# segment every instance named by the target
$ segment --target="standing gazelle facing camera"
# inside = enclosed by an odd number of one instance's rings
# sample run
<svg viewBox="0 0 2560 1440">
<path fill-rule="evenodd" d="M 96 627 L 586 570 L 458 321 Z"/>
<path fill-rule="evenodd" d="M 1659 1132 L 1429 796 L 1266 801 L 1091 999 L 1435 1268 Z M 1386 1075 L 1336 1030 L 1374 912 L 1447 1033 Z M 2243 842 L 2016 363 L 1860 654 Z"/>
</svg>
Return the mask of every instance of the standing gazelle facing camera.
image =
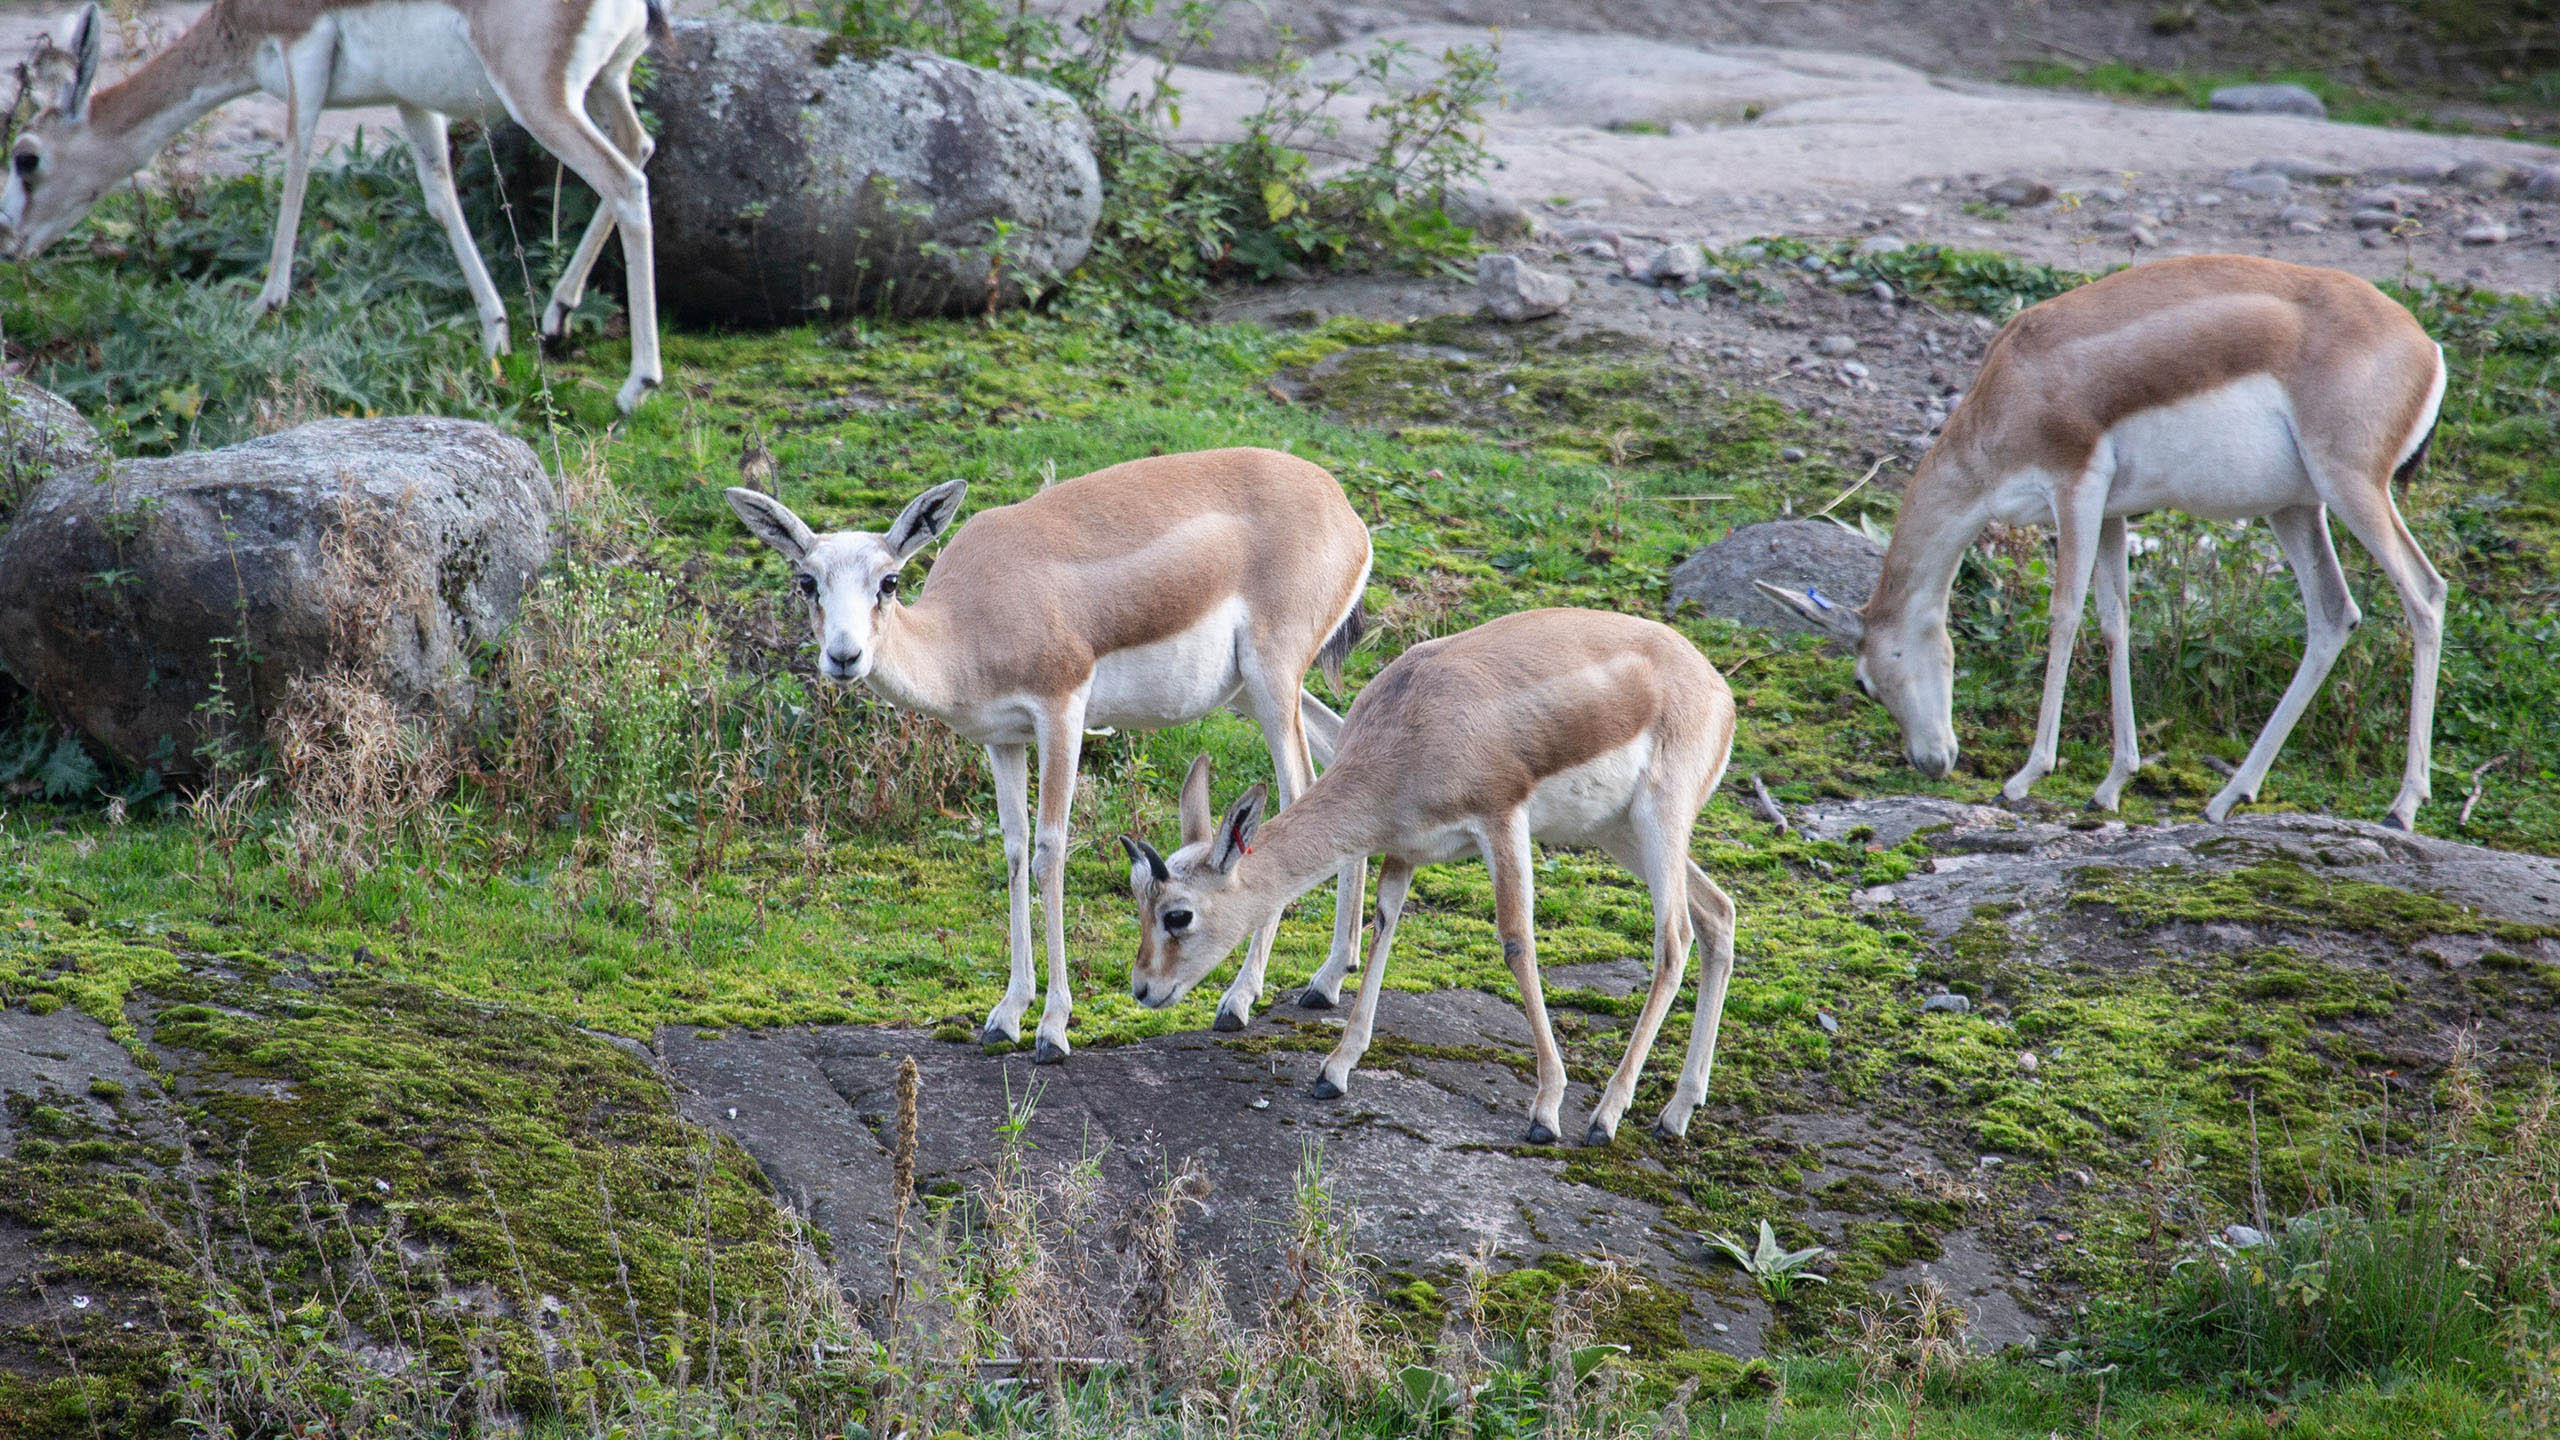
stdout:
<svg viewBox="0 0 2560 1440">
<path fill-rule="evenodd" d="M 2248 754 L 2205 811 L 2216 822 L 2257 793 L 2276 755 L 2361 620 L 2332 545 L 2327 516 L 2334 510 L 2396 588 L 2414 650 L 2405 769 L 2386 822 L 2408 830 L 2429 794 L 2430 743 L 2446 585 L 2414 541 L 2390 494 L 2421 462 L 2447 381 L 2442 352 L 2407 310 L 2364 280 L 2339 272 L 2238 255 L 2162 259 L 2111 275 L 2022 311 L 1993 340 L 1976 381 L 1908 485 L 1875 594 L 1855 611 L 1764 584 L 1762 591 L 1855 646 L 1857 684 L 1897 719 L 1913 767 L 1939 777 L 1954 767 L 1953 651 L 1948 632 L 1949 592 L 1966 547 L 1990 523 L 2052 526 L 2056 539 L 2048 663 L 2032 751 L 2002 792 L 2014 804 L 2055 767 L 2068 664 L 2087 592 L 2095 579 L 2100 629 L 2109 647 L 2114 758 L 2091 803 L 2111 811 L 2140 763 L 2129 652 L 2128 518 L 2164 508 L 2223 522 L 2264 517 L 2281 545 L 2305 601 L 2307 642 L 2301 664 Z"/>
<path fill-rule="evenodd" d="M 1064 943 L 1063 878 L 1071 800 L 1086 728 L 1152 729 L 1189 722 L 1229 705 L 1261 726 L 1285 803 L 1314 781 L 1314 761 L 1329 760 L 1340 719 L 1301 686 L 1318 663 L 1335 673 L 1357 639 L 1371 554 L 1368 532 L 1331 475 L 1307 461 L 1267 449 L 1234 449 L 1133 460 L 1060 483 L 1019 503 L 980 511 L 949 539 L 912 604 L 899 601 L 899 572 L 959 514 L 966 482 L 951 481 L 916 496 L 886 532 L 818 535 L 775 498 L 736 487 L 726 497 L 746 526 L 791 562 L 794 585 L 807 602 L 824 677 L 865 684 L 898 708 L 930 714 L 988 750 L 1003 835 L 1010 903 L 1009 988 L 984 1023 L 983 1040 L 1013 1042 L 1035 994 L 1029 883 L 1036 874 L 1044 913 L 1049 985 L 1034 1058 L 1045 1064 L 1066 1058 L 1071 1005 Z M 1301 1000 L 1312 1007 L 1332 1003 L 1356 955 L 1363 868 L 1356 858 L 1342 867 L 1332 956 Z M 1217 1028 L 1241 1029 L 1260 995 L 1278 917 L 1274 911 L 1218 1009 Z M 1037 831 L 1028 810 L 1028 748 L 1041 751 Z"/>
<path fill-rule="evenodd" d="M 192 26 L 146 65 L 120 82 L 95 90 L 105 24 L 95 3 L 80 11 L 64 43 L 42 42 L 24 72 L 42 108 L 16 137 L 0 202 L 0 231 L 11 256 L 32 258 L 70 230 L 106 191 L 137 172 L 189 124 L 231 100 L 262 89 L 288 108 L 283 194 L 258 311 L 274 311 L 287 302 L 300 215 L 323 109 L 395 105 L 403 120 L 428 210 L 445 230 L 476 306 L 487 354 L 508 350 L 508 317 L 456 195 L 448 152 L 448 118 L 513 119 L 598 194 L 600 204 L 541 321 L 544 338 L 562 337 L 604 243 L 620 229 L 630 293 L 631 371 L 616 399 L 627 414 L 661 378 L 655 313 L 653 241 L 645 165 L 654 148 L 630 96 L 630 72 L 652 37 L 668 33 L 661 0 L 215 0 Z"/>
<path fill-rule="evenodd" d="M 1151 1008 L 1173 1004 L 1295 897 L 1335 870 L 1381 854 L 1375 940 L 1354 1011 L 1314 1090 L 1320 1100 L 1342 1095 L 1373 1033 L 1388 953 L 1415 867 L 1481 854 L 1492 873 L 1498 931 L 1529 1022 L 1538 1078 L 1528 1142 L 1557 1139 L 1566 1074 L 1542 1004 L 1533 913 L 1533 840 L 1599 846 L 1649 886 L 1654 909 L 1654 977 L 1624 1056 L 1589 1117 L 1584 1143 L 1608 1144 L 1632 1098 L 1644 1060 L 1677 992 L 1693 936 L 1704 935 L 1706 954 L 1693 1029 L 1679 1081 L 1656 1122 L 1657 1134 L 1681 1136 L 1706 1090 L 1733 953 L 1734 906 L 1688 855 L 1695 818 L 1722 778 L 1735 732 L 1735 705 L 1725 681 L 1690 641 L 1653 620 L 1584 609 L 1522 611 L 1410 649 L 1369 682 L 1344 720 L 1333 760 L 1315 786 L 1265 824 L 1260 786 L 1213 821 L 1206 761 L 1195 763 L 1181 796 L 1182 845 L 1169 858 L 1127 836 L 1141 931 L 1132 992 Z"/>
</svg>

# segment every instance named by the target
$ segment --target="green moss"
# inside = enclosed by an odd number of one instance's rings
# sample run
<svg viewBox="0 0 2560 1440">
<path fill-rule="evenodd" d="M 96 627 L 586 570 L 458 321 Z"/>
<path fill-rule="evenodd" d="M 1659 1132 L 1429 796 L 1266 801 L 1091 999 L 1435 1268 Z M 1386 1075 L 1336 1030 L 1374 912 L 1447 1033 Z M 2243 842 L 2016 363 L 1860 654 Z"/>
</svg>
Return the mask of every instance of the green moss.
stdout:
<svg viewBox="0 0 2560 1440">
<path fill-rule="evenodd" d="M 2372 933 L 2406 946 L 2432 935 L 2480 934 L 2520 943 L 2560 933 L 2560 927 L 2535 927 L 2493 920 L 2470 908 L 2418 892 L 2318 873 L 2290 860 L 2270 860 L 2223 872 L 2171 866 L 2119 871 L 2091 868 L 2076 872 L 2072 902 L 2107 906 L 2137 924 L 2233 922 L 2299 929 L 2327 929 Z"/>
</svg>

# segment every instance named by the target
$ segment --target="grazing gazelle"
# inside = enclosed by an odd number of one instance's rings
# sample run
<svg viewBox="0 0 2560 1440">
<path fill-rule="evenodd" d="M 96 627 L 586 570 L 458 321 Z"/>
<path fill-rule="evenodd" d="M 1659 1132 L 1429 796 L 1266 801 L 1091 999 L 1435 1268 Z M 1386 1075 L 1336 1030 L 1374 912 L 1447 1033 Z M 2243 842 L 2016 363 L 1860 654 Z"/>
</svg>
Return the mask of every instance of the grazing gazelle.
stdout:
<svg viewBox="0 0 2560 1440">
<path fill-rule="evenodd" d="M 17 135 L 0 204 L 10 254 L 33 257 L 67 232 L 107 190 L 136 172 L 188 125 L 231 99 L 262 89 L 289 109 L 284 190 L 265 283 L 255 303 L 261 314 L 282 307 L 289 295 L 298 224 L 322 110 L 395 104 L 404 122 L 429 211 L 446 231 L 474 300 L 489 355 L 508 350 L 507 310 L 480 257 L 455 191 L 447 147 L 447 118 L 514 119 L 599 195 L 599 208 L 541 320 L 544 338 L 561 336 L 605 241 L 620 227 L 629 282 L 633 366 L 617 398 L 626 413 L 660 380 L 649 197 L 643 168 L 653 149 L 629 94 L 629 74 L 652 36 L 667 32 L 660 0 L 216 0 L 185 33 L 131 76 L 94 92 L 104 28 L 95 3 L 78 13 L 66 45 L 44 40 L 23 73 L 43 108 Z M 588 115 L 591 100 L 603 115 L 610 137 Z"/>
<path fill-rule="evenodd" d="M 2446 585 L 2413 540 L 2390 493 L 2421 461 L 2446 384 L 2443 353 L 2406 309 L 2363 280 L 2339 271 L 2233 255 L 2162 259 L 2114 274 L 2022 311 L 1993 340 L 1976 381 L 1909 482 L 1876 592 L 1857 610 L 1763 584 L 1763 591 L 1856 646 L 1858 685 L 1898 720 L 1914 768 L 1942 777 L 1955 763 L 1948 594 L 1964 550 L 1988 523 L 2053 525 L 2056 541 L 2049 656 L 2033 751 L 2002 792 L 2014 803 L 2055 766 L 2068 660 L 2092 577 L 2110 659 L 2114 755 L 2091 804 L 2111 811 L 2140 763 L 2128 648 L 2127 517 L 2165 508 L 2221 521 L 2266 517 L 2305 599 L 2307 643 L 2301 665 L 2242 764 L 2206 808 L 2213 821 L 2256 795 L 2275 756 L 2361 619 L 2331 542 L 2326 515 L 2334 509 L 2394 585 L 2412 633 L 2414 664 L 2404 777 L 2386 822 L 2407 829 L 2429 794 L 2430 736 Z"/>
<path fill-rule="evenodd" d="M 1725 681 L 1690 641 L 1655 621 L 1600 611 L 1549 609 L 1515 613 L 1408 650 L 1366 686 L 1343 721 L 1333 760 L 1313 787 L 1264 824 L 1258 785 L 1212 824 L 1206 763 L 1195 763 L 1181 797 L 1182 846 L 1169 857 L 1126 835 L 1141 922 L 1132 993 L 1151 1008 L 1173 1004 L 1251 933 L 1336 867 L 1381 854 L 1375 939 L 1355 1008 L 1314 1089 L 1318 1099 L 1342 1095 L 1372 1035 L 1388 952 L 1416 866 L 1482 854 L 1492 874 L 1497 928 L 1529 1022 L 1538 1078 L 1528 1142 L 1551 1143 L 1559 1133 L 1566 1074 L 1546 1017 L 1535 955 L 1532 840 L 1599 846 L 1649 885 L 1655 918 L 1654 978 L 1624 1056 L 1592 1112 L 1584 1143 L 1609 1143 L 1632 1096 L 1647 1053 L 1676 994 L 1695 932 L 1707 942 L 1695 1021 L 1679 1082 L 1657 1119 L 1657 1134 L 1681 1136 L 1706 1089 L 1733 952 L 1734 906 L 1688 854 L 1694 820 L 1720 780 L 1734 739 L 1735 705 Z"/>
<path fill-rule="evenodd" d="M 1027 865 L 1037 876 L 1045 918 L 1048 985 L 1034 1057 L 1043 1064 L 1066 1058 L 1071 1000 L 1064 947 L 1063 882 L 1070 805 L 1086 728 L 1152 729 L 1189 722 L 1228 705 L 1260 724 L 1286 804 L 1314 781 L 1313 760 L 1329 760 L 1341 721 L 1301 686 L 1311 665 L 1335 673 L 1357 639 L 1372 550 L 1366 528 L 1331 475 L 1313 463 L 1272 450 L 1242 448 L 1140 459 L 1102 469 L 973 516 L 944 546 L 912 606 L 897 601 L 899 570 L 958 514 L 967 484 L 952 480 L 916 496 L 885 533 L 817 534 L 773 497 L 736 487 L 726 497 L 746 526 L 792 562 L 796 587 L 807 600 L 826 678 L 863 683 L 897 707 L 933 715 L 987 750 L 995 782 L 1010 888 L 1010 986 L 985 1023 L 983 1039 L 1013 1042 L 1035 992 Z M 1356 955 L 1363 863 L 1343 864 L 1332 955 L 1300 1001 L 1314 1009 L 1332 1004 Z M 1278 917 L 1274 912 L 1219 1006 L 1217 1029 L 1241 1029 L 1260 995 Z M 1036 844 L 1029 819 L 1027 746 L 1041 751 Z"/>
</svg>

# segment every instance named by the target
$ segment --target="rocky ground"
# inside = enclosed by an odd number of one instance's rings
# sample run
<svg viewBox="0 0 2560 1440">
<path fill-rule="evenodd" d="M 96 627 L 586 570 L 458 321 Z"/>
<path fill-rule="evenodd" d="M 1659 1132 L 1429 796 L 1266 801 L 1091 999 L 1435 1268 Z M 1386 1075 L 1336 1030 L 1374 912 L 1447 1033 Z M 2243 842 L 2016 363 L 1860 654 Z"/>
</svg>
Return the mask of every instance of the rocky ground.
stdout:
<svg viewBox="0 0 2560 1440">
<path fill-rule="evenodd" d="M 1283 1262 L 1269 1242 L 1287 1217 L 1301 1147 L 1319 1144 L 1341 1194 L 1364 1215 L 1363 1239 L 1390 1273 L 1444 1278 L 1481 1244 L 1503 1269 L 1606 1252 L 1686 1298 L 1678 1319 L 1693 1344 L 1756 1354 L 1768 1307 L 1691 1229 L 1664 1218 L 1673 1145 L 1621 1140 L 1632 1165 L 1590 1165 L 1579 1150 L 1518 1144 L 1528 1098 L 1525 1026 L 1515 1006 L 1473 990 L 1391 995 L 1382 1003 L 1380 1050 L 1343 1100 L 1310 1099 L 1309 1079 L 1342 1022 L 1279 1001 L 1242 1035 L 1184 1034 L 1076 1056 L 1055 1070 L 911 1031 L 848 1028 L 761 1032 L 662 1031 L 655 1047 L 688 1115 L 739 1140 L 787 1200 L 834 1235 L 837 1274 L 858 1293 L 878 1294 L 887 1282 L 895 1076 L 900 1056 L 916 1056 L 929 1104 L 918 1174 L 963 1184 L 983 1174 L 1007 1107 L 1036 1096 L 1029 1134 L 1045 1161 L 1099 1153 L 1107 1186 L 1137 1196 L 1188 1155 L 1205 1160 L 1211 1190 L 1187 1237 L 1221 1262 L 1240 1299 L 1270 1293 Z M 2510 1057 L 2549 1056 L 2560 1037 L 2549 1007 L 2560 961 L 2560 864 L 2313 815 L 2244 816 L 2224 826 L 2053 822 L 1936 800 L 1870 800 L 1814 807 L 1794 818 L 1809 836 L 1891 847 L 1923 834 L 1932 858 L 1910 878 L 1856 897 L 1873 926 L 1920 926 L 1941 949 L 1981 953 L 1980 916 L 1998 914 L 2004 957 L 1966 985 L 1965 1023 L 2053 1075 L 2075 1057 L 2011 1031 L 2008 1010 L 2061 973 L 2286 947 L 2332 970 L 2404 986 L 2392 1014 L 2340 1021 L 2397 1064 L 2432 1070 L 2457 1029 L 2475 1025 Z M 2014 1163 L 1911 1092 L 1856 1102 L 1810 1093 L 1768 1114 L 1709 1103 L 1692 1139 L 1741 1144 L 1794 1173 L 1807 1227 L 1845 1251 L 1856 1228 L 1929 1213 L 1915 1257 L 1874 1279 L 1882 1289 L 1935 1275 L 1969 1312 L 1975 1344 L 1988 1349 L 2051 1333 L 2077 1296 L 2052 1274 L 2076 1244 L 2066 1210 L 2090 1173 Z M 2452 902 L 2392 934 L 2386 913 L 2234 912 L 2220 921 L 2167 918 L 2127 901 L 2092 900 L 2107 885 L 2218 874 L 2270 864 Z M 1549 974 L 1564 1026 L 1595 1054 L 1612 1051 L 1626 1018 L 1605 1001 L 1635 992 L 1650 966 L 1635 958 Z M 2541 1003 L 2509 1006 L 2479 978 L 2522 974 L 2543 991 Z M 1861 1044 L 1855 1025 L 1819 1011 L 1800 1020 Z"/>
</svg>

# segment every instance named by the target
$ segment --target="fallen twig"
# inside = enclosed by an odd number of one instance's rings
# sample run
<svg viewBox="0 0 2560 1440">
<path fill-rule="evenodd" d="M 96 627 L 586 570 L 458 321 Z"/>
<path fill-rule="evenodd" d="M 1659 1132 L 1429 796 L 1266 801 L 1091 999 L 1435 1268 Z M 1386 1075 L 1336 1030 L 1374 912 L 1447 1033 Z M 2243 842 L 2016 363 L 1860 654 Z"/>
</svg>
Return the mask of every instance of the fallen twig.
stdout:
<svg viewBox="0 0 2560 1440">
<path fill-rule="evenodd" d="M 1828 515 L 1835 508 L 1867 485 L 1882 469 L 1886 459 L 1880 457 L 1857 482 L 1808 518 L 1821 518 Z"/>
<path fill-rule="evenodd" d="M 1762 813 L 1780 836 L 1790 833 L 1792 827 L 1760 776 L 1755 773 L 1750 778 L 1750 784 L 1753 794 Z"/>
<path fill-rule="evenodd" d="M 2475 808 L 2484 792 L 2486 774 L 2509 758 L 2508 754 L 2503 753 L 2482 763 L 2471 771 L 2471 784 L 2469 792 L 2458 814 L 2456 824 L 2458 828 L 2467 826 Z"/>
</svg>

